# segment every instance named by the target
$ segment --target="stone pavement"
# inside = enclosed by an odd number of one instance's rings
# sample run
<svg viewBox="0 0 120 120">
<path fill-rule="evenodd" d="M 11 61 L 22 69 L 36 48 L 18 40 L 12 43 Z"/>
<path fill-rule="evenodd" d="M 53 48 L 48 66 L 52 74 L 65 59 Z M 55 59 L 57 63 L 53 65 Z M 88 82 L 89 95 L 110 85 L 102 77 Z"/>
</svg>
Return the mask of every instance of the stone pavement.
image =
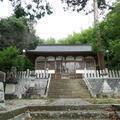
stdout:
<svg viewBox="0 0 120 120">
<path fill-rule="evenodd" d="M 38 106 L 43 105 L 49 104 L 48 103 L 49 100 L 41 99 L 16 99 L 14 100 L 6 100 L 5 103 L 6 109 L 8 110 L 21 107 L 23 106 L 32 105 L 40 105 Z"/>
<path fill-rule="evenodd" d="M 77 105 L 75 106 L 80 105 L 89 105 L 90 103 L 86 101 L 82 100 L 84 99 L 76 98 L 72 99 L 74 98 L 70 99 L 72 98 L 69 99 L 59 98 L 57 99 L 22 99 L 8 100 L 5 101 L 5 105 L 7 110 L 8 110 L 24 106 L 29 105 L 36 105 L 40 106 L 45 105 L 51 105 L 49 106 L 53 105 L 51 106 L 58 105 L 59 107 L 59 105 L 63 106 L 61 105 Z"/>
<path fill-rule="evenodd" d="M 75 99 L 71 98 L 73 99 L 69 98 L 71 99 L 67 98 L 61 98 L 57 99 L 53 100 L 54 101 L 48 104 L 51 105 L 76 105 L 74 106 L 81 105 L 90 105 L 90 103 L 82 99 L 78 98 L 73 98 Z"/>
</svg>

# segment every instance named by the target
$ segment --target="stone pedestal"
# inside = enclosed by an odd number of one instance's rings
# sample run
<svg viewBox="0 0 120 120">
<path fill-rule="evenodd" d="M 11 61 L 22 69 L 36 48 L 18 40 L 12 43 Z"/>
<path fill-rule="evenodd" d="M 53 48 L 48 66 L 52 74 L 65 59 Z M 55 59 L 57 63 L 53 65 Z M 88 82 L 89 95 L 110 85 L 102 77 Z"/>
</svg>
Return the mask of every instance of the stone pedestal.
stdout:
<svg viewBox="0 0 120 120">
<path fill-rule="evenodd" d="M 6 76 L 6 73 L 5 73 L 1 71 L 0 72 L 0 111 L 7 110 L 5 109 L 5 105 L 4 100 L 5 102 L 4 93 L 4 84 Z"/>
<path fill-rule="evenodd" d="M 7 99 L 11 99 L 16 98 L 15 91 L 15 84 L 6 84 L 5 93 L 5 98 Z"/>
</svg>

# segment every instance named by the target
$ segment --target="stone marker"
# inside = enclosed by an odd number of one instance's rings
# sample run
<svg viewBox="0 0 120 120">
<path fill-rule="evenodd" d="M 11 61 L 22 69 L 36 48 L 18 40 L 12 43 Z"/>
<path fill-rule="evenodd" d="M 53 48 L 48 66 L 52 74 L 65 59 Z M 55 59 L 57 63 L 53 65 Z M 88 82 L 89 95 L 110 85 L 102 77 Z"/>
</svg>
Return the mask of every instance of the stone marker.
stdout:
<svg viewBox="0 0 120 120">
<path fill-rule="evenodd" d="M 0 82 L 5 82 L 6 74 L 5 72 L 0 71 Z"/>
<path fill-rule="evenodd" d="M 3 103 L 4 101 L 4 84 L 3 84 L 5 81 L 6 74 L 7 73 L 0 71 L 0 103 Z"/>
<path fill-rule="evenodd" d="M 5 98 L 7 99 L 16 98 L 15 91 L 15 87 L 17 83 L 16 72 L 16 68 L 14 67 L 12 67 L 10 72 L 7 72 L 6 77 L 6 81 L 5 94 Z"/>
<path fill-rule="evenodd" d="M 0 82 L 0 103 L 4 102 L 4 89 L 3 82 Z"/>
<path fill-rule="evenodd" d="M 7 110 L 5 109 L 5 105 L 4 100 L 5 102 L 4 93 L 4 84 L 6 77 L 6 73 L 1 71 L 0 71 L 0 111 Z"/>
</svg>

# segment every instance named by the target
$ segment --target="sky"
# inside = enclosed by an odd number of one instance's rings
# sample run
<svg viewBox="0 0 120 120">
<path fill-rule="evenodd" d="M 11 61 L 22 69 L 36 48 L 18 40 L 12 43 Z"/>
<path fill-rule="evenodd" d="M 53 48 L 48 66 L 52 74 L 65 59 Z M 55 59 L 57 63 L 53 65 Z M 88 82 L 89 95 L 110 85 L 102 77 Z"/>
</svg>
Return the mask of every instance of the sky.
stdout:
<svg viewBox="0 0 120 120">
<path fill-rule="evenodd" d="M 81 32 L 81 31 L 86 29 L 92 26 L 93 26 L 93 13 L 88 15 L 86 15 L 83 13 L 72 12 L 70 11 L 65 12 L 62 7 L 60 0 L 49 0 L 53 9 L 53 14 L 48 16 L 48 15 L 44 17 L 37 21 L 37 24 L 34 25 L 34 27 L 36 31 L 36 35 L 43 39 L 47 39 L 52 38 L 59 39 L 66 38 L 66 37 L 74 32 Z M 10 0 L 4 0 L 4 2 L 2 3 L 0 3 L 0 18 L 9 16 L 13 13 L 11 5 L 9 1 Z M 91 4 L 93 3 L 89 3 L 89 6 L 93 5 Z"/>
<path fill-rule="evenodd" d="M 40 37 L 45 39 L 52 38 L 59 39 L 64 38 L 73 33 L 74 32 L 79 32 L 93 25 L 93 14 L 89 14 L 88 16 L 83 14 L 84 13 L 78 13 L 76 12 L 74 13 L 70 11 L 65 12 L 62 7 L 60 0 L 49 0 L 51 4 L 51 6 L 53 6 L 55 12 L 53 12 L 53 14 L 49 16 L 47 16 L 38 21 L 38 24 L 35 26 L 36 30 L 36 34 L 40 36 Z"/>
</svg>

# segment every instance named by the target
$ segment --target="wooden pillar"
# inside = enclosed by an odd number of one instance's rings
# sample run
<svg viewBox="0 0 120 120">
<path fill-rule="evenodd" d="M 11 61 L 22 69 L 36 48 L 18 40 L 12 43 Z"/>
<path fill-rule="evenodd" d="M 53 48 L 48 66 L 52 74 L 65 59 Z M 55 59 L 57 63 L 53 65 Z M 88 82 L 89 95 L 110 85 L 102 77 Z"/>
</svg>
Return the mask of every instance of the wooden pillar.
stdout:
<svg viewBox="0 0 120 120">
<path fill-rule="evenodd" d="M 84 56 L 84 70 L 88 69 L 85 67 L 87 67 L 86 64 L 86 60 Z"/>
<path fill-rule="evenodd" d="M 56 56 L 55 58 L 55 73 L 54 78 L 56 78 L 56 70 L 57 66 L 56 65 Z"/>
<path fill-rule="evenodd" d="M 36 63 L 37 65 L 36 61 L 37 57 L 36 56 L 34 63 L 35 67 L 34 65 L 35 71 L 37 68 L 36 65 L 37 67 Z"/>
<path fill-rule="evenodd" d="M 60 60 L 60 76 L 62 72 L 62 60 Z"/>
<path fill-rule="evenodd" d="M 45 58 L 45 62 L 44 71 L 46 68 L 46 56 Z"/>
<path fill-rule="evenodd" d="M 56 56 L 55 58 L 55 73 L 56 71 Z"/>
<path fill-rule="evenodd" d="M 93 56 L 94 64 L 94 69 L 96 69 L 96 62 L 94 57 Z"/>
<path fill-rule="evenodd" d="M 97 57 L 98 57 L 98 61 L 99 69 L 105 69 L 105 64 L 103 52 L 98 52 Z"/>
<path fill-rule="evenodd" d="M 76 57 L 74 57 L 74 65 L 75 75 L 74 76 L 76 80 Z"/>
</svg>

